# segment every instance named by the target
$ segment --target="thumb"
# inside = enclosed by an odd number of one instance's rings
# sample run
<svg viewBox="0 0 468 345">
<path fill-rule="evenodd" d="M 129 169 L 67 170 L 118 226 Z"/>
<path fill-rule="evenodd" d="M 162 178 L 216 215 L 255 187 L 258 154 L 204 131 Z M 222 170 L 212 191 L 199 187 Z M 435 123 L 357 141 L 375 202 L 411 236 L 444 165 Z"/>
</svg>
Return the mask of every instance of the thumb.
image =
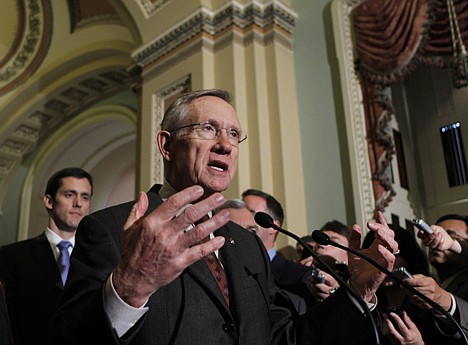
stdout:
<svg viewBox="0 0 468 345">
<path fill-rule="evenodd" d="M 126 221 L 124 225 L 124 230 L 125 230 L 129 229 L 132 225 L 142 217 L 143 217 L 145 213 L 148 208 L 148 198 L 146 193 L 140 191 L 139 196 L 137 202 L 134 204 Z"/>
<path fill-rule="evenodd" d="M 351 249 L 358 250 L 361 248 L 361 240 L 362 230 L 360 225 L 356 224 L 355 223 L 352 227 L 349 242 L 349 246 Z"/>
</svg>

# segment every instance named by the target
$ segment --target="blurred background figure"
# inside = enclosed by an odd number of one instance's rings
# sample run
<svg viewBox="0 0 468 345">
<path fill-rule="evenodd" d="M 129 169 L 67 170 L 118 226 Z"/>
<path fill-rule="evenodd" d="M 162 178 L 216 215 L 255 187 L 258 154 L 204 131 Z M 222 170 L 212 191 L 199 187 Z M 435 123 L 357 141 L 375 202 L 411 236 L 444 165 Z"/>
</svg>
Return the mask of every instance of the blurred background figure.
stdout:
<svg viewBox="0 0 468 345">
<path fill-rule="evenodd" d="M 307 278 L 307 287 L 314 298 L 316 302 L 321 302 L 338 289 L 339 284 L 327 270 L 318 261 L 313 261 L 311 266 L 320 271 Z M 330 245 L 326 246 L 314 242 L 313 248 L 316 253 L 331 270 L 345 280 L 349 279 L 348 265 L 348 252 Z M 344 224 L 336 220 L 332 220 L 323 225 L 319 230 L 328 235 L 334 241 L 348 248 L 349 244 L 350 229 Z"/>
<path fill-rule="evenodd" d="M 225 202 L 214 211 L 217 212 L 223 209 L 228 209 L 230 213 L 230 220 L 235 223 L 236 223 L 252 233 L 257 234 L 258 228 L 254 218 L 254 214 L 250 211 L 242 200 L 236 199 L 230 199 Z M 277 285 L 272 288 L 273 293 L 277 294 L 276 299 L 275 297 L 276 304 L 287 308 L 300 315 L 304 314 L 307 309 L 305 299 L 297 295 L 286 290 L 280 289 Z"/>
<path fill-rule="evenodd" d="M 313 259 L 309 251 L 305 249 L 304 248 L 301 243 L 297 242 L 296 245 L 296 262 L 300 263 L 304 265 L 308 266 L 312 265 Z M 307 235 L 300 238 L 313 249 L 316 243 L 313 239 L 311 235 Z"/>
<path fill-rule="evenodd" d="M 262 241 L 267 251 L 270 258 L 272 274 L 278 287 L 284 290 L 288 291 L 305 299 L 308 305 L 313 302 L 312 298 L 307 287 L 307 278 L 311 275 L 313 270 L 309 267 L 300 264 L 294 261 L 288 259 L 276 249 L 275 244 L 278 235 L 278 231 L 272 228 L 265 228 L 258 226 L 257 234 Z M 284 212 L 280 203 L 271 195 L 262 191 L 254 189 L 248 189 L 242 193 L 242 199 L 253 214 L 257 212 L 264 212 L 271 216 L 275 224 L 281 228 L 284 220 Z"/>
</svg>

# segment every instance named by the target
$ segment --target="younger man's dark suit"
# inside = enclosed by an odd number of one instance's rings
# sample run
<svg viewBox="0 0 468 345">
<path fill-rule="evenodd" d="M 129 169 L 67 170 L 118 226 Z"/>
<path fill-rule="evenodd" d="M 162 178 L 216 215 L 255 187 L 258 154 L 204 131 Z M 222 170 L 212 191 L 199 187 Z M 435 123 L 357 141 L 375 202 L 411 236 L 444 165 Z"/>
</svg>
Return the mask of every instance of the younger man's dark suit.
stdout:
<svg viewBox="0 0 468 345">
<path fill-rule="evenodd" d="M 6 302 L 4 293 L 3 284 L 0 283 L 0 345 L 11 345 L 12 343 L 12 338 L 10 325 Z"/>
<path fill-rule="evenodd" d="M 50 325 L 57 301 L 63 289 L 63 286 L 57 264 L 45 234 L 41 234 L 37 237 L 8 245 L 0 248 L 0 280 L 3 281 L 14 341 L 16 345 L 29 344 L 47 344 L 46 340 L 50 335 Z"/>
<path fill-rule="evenodd" d="M 78 229 L 67 284 L 57 316 L 56 331 L 53 344 L 101 344 L 214 345 L 327 344 L 367 344 L 372 342 L 369 324 L 345 294 L 339 291 L 313 311 L 294 319 L 289 311 L 272 303 L 276 296 L 270 293 L 270 262 L 262 242 L 253 234 L 231 222 L 217 230 L 216 234 L 226 237 L 226 243 L 218 253 L 228 278 L 230 301 L 230 307 L 226 304 L 211 273 L 202 259 L 189 267 L 171 283 L 155 292 L 148 302 L 149 311 L 119 340 L 115 334 L 104 309 L 104 286 L 105 282 L 120 260 L 122 227 L 130 211 L 132 202 L 99 211 L 83 219 Z M 157 193 L 160 188 L 156 185 L 148 194 L 150 212 L 163 202 Z"/>
</svg>

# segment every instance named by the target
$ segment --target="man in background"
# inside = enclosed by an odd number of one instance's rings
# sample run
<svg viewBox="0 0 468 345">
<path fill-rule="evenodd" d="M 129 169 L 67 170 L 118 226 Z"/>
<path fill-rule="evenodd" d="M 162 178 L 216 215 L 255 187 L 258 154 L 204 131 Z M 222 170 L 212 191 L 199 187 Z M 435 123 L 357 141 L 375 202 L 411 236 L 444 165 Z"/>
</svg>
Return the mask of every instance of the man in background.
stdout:
<svg viewBox="0 0 468 345">
<path fill-rule="evenodd" d="M 307 279 L 312 273 L 312 268 L 305 266 L 285 258 L 283 254 L 277 251 L 275 244 L 278 235 L 278 231 L 272 228 L 265 228 L 258 226 L 257 234 L 262 241 L 268 253 L 271 263 L 272 274 L 276 283 L 280 288 L 300 296 L 306 300 L 307 304 L 312 303 L 311 296 L 307 287 Z M 281 228 L 284 220 L 284 212 L 280 203 L 271 195 L 265 192 L 254 189 L 248 189 L 242 193 L 242 199 L 250 210 L 254 213 L 259 212 L 264 212 L 271 216 L 275 224 Z"/>
<path fill-rule="evenodd" d="M 35 344 L 47 344 L 47 340 L 50 335 L 50 325 L 57 301 L 63 289 L 67 278 L 69 263 L 69 257 L 73 249 L 77 227 L 82 218 L 89 213 L 93 184 L 92 176 L 82 169 L 73 167 L 63 169 L 55 173 L 48 181 L 43 200 L 44 205 L 49 216 L 47 228 L 43 233 L 36 237 L 8 245 L 0 248 L 0 280 L 4 284 L 6 300 L 12 328 L 13 338 L 16 345 Z"/>
<path fill-rule="evenodd" d="M 215 212 L 225 209 L 229 210 L 231 221 L 238 224 L 247 230 L 253 233 L 257 233 L 259 226 L 256 224 L 253 213 L 248 209 L 246 204 L 242 200 L 236 199 L 231 199 L 224 202 L 224 204 L 218 207 Z M 281 303 L 281 305 L 293 311 L 299 315 L 305 314 L 307 307 L 305 301 L 302 297 L 281 289 L 274 285 L 275 293 L 281 295 L 276 298 L 277 303 Z"/>
<path fill-rule="evenodd" d="M 331 245 L 322 245 L 316 242 L 313 247 L 313 248 L 316 253 L 322 260 L 328 266 L 339 276 L 346 281 L 349 277 L 348 266 L 348 253 L 341 249 Z M 317 262 L 315 261 L 311 264 L 319 270 L 322 278 L 320 280 L 316 279 L 317 275 L 308 277 L 307 280 L 307 287 L 317 302 L 321 302 L 338 289 L 339 284 L 332 275 L 324 271 L 322 266 Z M 349 246 L 350 229 L 344 224 L 336 220 L 332 220 L 323 225 L 319 230 L 326 234 L 332 240 L 348 248 Z"/>
</svg>

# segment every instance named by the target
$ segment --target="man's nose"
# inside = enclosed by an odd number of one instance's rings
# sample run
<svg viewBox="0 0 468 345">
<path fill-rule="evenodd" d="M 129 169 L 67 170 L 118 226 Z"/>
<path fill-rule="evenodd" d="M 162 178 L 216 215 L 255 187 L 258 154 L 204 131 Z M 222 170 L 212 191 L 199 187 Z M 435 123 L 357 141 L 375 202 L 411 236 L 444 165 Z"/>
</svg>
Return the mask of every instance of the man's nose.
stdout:
<svg viewBox="0 0 468 345">
<path fill-rule="evenodd" d="M 74 206 L 77 207 L 81 207 L 82 205 L 82 198 L 80 196 L 76 196 L 74 200 Z"/>
<path fill-rule="evenodd" d="M 225 150 L 231 151 L 233 145 L 229 139 L 228 132 L 227 134 L 227 129 L 221 129 L 216 138 L 217 139 L 217 143 Z"/>
</svg>

